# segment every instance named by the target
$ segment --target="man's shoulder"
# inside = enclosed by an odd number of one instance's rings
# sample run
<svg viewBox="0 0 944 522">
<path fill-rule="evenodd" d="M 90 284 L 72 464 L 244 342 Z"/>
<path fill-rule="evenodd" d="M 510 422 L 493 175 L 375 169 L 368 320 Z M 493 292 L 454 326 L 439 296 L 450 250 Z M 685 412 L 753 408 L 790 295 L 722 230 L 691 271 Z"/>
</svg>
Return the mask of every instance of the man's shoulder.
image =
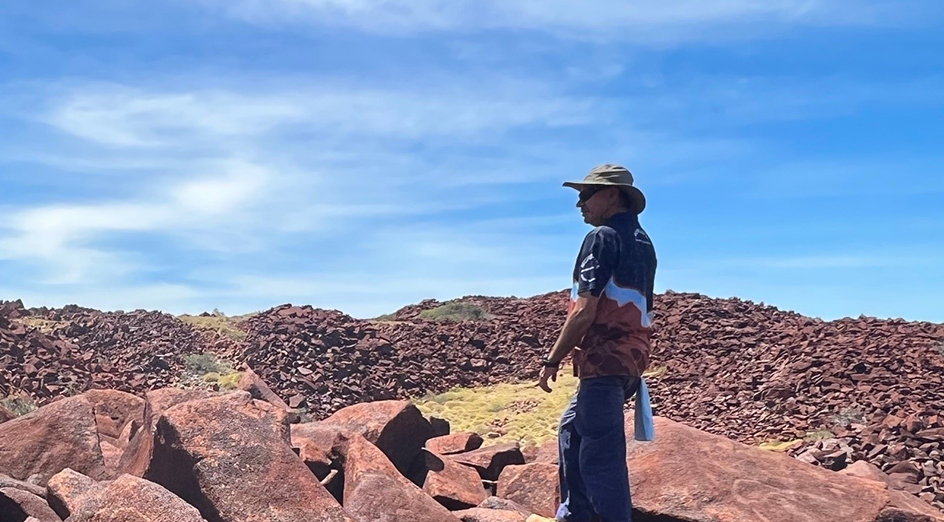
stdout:
<svg viewBox="0 0 944 522">
<path fill-rule="evenodd" d="M 612 227 L 608 225 L 601 225 L 595 227 L 587 233 L 586 239 L 603 238 L 618 238 L 618 232 Z"/>
</svg>

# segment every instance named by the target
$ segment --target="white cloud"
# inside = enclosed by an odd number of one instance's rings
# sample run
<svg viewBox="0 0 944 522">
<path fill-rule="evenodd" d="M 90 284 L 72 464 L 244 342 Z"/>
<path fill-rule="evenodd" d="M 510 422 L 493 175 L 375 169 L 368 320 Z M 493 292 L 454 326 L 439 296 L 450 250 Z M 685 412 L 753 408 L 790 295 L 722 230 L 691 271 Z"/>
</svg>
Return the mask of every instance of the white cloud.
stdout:
<svg viewBox="0 0 944 522">
<path fill-rule="evenodd" d="M 601 0 L 590 3 L 565 0 L 244 0 L 223 3 L 217 0 L 201 0 L 205 4 L 220 6 L 239 18 L 263 24 L 305 22 L 320 25 L 341 25 L 379 34 L 405 34 L 417 32 L 471 32 L 494 29 L 545 31 L 586 40 L 612 39 L 652 43 L 671 43 L 709 39 L 727 39 L 748 36 L 763 36 L 775 28 L 796 25 L 825 25 L 829 26 L 887 24 L 906 16 L 890 2 L 878 1 L 859 2 L 854 8 L 835 0 L 678 0 L 670 2 L 655 0 L 640 0 L 629 2 L 618 0 Z"/>
</svg>

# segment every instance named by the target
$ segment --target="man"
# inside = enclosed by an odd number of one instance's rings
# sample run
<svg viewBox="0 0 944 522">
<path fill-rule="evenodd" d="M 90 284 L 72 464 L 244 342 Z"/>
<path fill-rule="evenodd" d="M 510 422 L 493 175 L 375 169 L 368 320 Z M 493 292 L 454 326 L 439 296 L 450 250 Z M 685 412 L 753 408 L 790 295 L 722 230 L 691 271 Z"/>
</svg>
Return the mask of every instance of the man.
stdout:
<svg viewBox="0 0 944 522">
<path fill-rule="evenodd" d="M 577 393 L 562 417 L 559 428 L 560 489 L 562 502 L 555 519 L 570 522 L 630 522 L 632 518 L 623 412 L 624 403 L 634 394 L 649 363 L 651 319 L 656 258 L 651 240 L 639 224 L 638 215 L 646 206 L 645 196 L 633 185 L 633 175 L 621 165 L 605 164 L 592 169 L 583 181 L 563 184 L 580 191 L 577 204 L 586 222 L 595 227 L 584 239 L 573 273 L 574 283 L 569 313 L 559 337 L 543 364 L 539 384 L 544 391 L 549 392 L 548 380 L 555 381 L 561 361 L 573 350 L 574 373 L 580 379 Z"/>
</svg>

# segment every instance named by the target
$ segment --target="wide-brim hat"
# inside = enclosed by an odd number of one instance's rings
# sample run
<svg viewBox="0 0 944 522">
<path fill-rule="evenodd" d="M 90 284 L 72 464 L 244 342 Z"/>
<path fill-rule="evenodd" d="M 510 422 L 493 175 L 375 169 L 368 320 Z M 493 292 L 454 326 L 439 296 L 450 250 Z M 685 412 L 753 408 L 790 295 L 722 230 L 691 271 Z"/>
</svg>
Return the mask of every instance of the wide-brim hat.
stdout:
<svg viewBox="0 0 944 522">
<path fill-rule="evenodd" d="M 592 186 L 614 186 L 619 188 L 627 194 L 632 204 L 631 212 L 640 213 L 646 208 L 646 198 L 637 187 L 633 186 L 634 178 L 630 171 L 622 166 L 614 164 L 604 164 L 593 168 L 583 180 L 578 182 L 564 182 L 562 186 L 573 188 L 579 191 Z"/>
</svg>

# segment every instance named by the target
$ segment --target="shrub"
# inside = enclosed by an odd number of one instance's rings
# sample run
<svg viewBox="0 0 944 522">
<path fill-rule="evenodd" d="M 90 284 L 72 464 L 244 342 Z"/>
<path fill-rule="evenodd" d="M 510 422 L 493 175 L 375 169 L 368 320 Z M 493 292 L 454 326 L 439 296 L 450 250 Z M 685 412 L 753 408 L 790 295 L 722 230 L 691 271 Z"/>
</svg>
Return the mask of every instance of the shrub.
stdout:
<svg viewBox="0 0 944 522">
<path fill-rule="evenodd" d="M 30 396 L 23 394 L 19 394 L 17 395 L 13 395 L 0 399 L 0 404 L 10 410 L 14 415 L 19 416 L 25 415 L 34 411 L 38 408 L 36 403 Z"/>
<path fill-rule="evenodd" d="M 226 373 L 229 368 L 225 364 L 221 362 L 217 356 L 209 353 L 202 353 L 198 354 L 191 354 L 184 357 L 184 363 L 188 371 L 200 375 L 215 373 L 219 374 Z"/>
<path fill-rule="evenodd" d="M 452 301 L 444 304 L 438 307 L 421 312 L 418 317 L 422 319 L 436 321 L 477 321 L 489 319 L 493 317 L 489 314 L 481 307 L 474 304 L 457 301 Z"/>
</svg>

